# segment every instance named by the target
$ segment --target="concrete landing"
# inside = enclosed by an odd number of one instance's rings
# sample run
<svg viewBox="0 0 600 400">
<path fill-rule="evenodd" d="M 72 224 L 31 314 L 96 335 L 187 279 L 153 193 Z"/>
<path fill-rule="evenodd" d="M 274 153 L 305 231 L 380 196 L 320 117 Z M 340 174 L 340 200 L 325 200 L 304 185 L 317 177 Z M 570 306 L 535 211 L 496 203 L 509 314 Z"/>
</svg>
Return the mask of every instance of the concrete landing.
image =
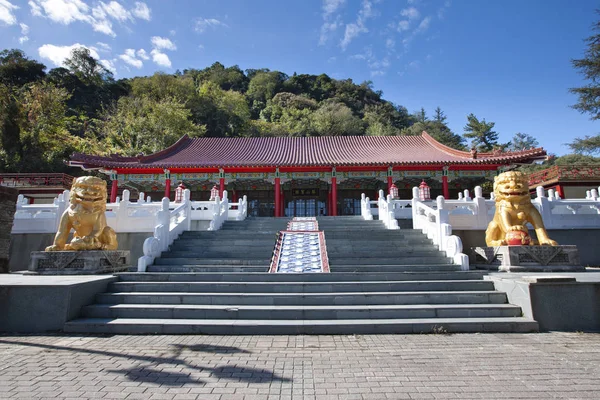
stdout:
<svg viewBox="0 0 600 400">
<path fill-rule="evenodd" d="M 98 276 L 49 276 L 14 274 L 0 274 L 0 332 L 37 333 L 62 330 L 66 322 L 80 316 L 82 307 L 93 303 L 97 294 L 106 291 L 108 284 L 116 280 L 115 276 L 110 275 Z"/>
<path fill-rule="evenodd" d="M 600 269 L 593 269 L 587 268 L 586 272 L 568 273 L 564 272 L 542 273 L 523 272 L 519 273 L 491 273 L 483 279 L 492 281 L 496 290 L 505 292 L 510 303 L 521 307 L 524 317 L 537 320 L 541 331 L 577 331 L 600 332 Z"/>
</svg>

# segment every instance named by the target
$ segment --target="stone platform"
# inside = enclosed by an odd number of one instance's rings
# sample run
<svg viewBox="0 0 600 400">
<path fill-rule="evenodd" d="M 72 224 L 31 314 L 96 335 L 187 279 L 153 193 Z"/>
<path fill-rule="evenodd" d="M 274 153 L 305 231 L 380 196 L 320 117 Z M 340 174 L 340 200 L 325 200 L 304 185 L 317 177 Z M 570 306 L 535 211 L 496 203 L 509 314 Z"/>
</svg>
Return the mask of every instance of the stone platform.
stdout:
<svg viewBox="0 0 600 400">
<path fill-rule="evenodd" d="M 470 263 L 477 268 L 505 272 L 582 272 L 586 270 L 581 264 L 579 258 L 579 253 L 577 247 L 572 245 L 564 245 L 562 246 L 508 246 L 486 247 L 477 247 L 471 248 Z"/>
<path fill-rule="evenodd" d="M 29 268 L 29 273 L 49 275 L 74 275 L 109 274 L 128 270 L 130 265 L 130 251 L 122 250 L 98 250 L 94 251 L 67 251 L 47 252 L 37 251 L 31 253 Z"/>
</svg>

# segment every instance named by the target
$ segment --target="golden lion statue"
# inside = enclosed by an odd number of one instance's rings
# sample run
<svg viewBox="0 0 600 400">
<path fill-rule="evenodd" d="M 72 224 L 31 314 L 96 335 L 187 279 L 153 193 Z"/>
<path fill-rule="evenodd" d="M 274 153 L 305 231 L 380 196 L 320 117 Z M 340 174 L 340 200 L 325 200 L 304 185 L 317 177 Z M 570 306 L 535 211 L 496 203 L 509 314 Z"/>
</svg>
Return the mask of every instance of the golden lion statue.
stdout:
<svg viewBox="0 0 600 400">
<path fill-rule="evenodd" d="M 528 176 L 524 173 L 516 171 L 502 173 L 494 178 L 494 189 L 496 209 L 493 220 L 489 223 L 486 233 L 486 246 L 498 246 L 510 244 L 516 244 L 515 240 L 521 244 L 529 244 L 530 240 L 526 223 L 529 222 L 534 228 L 540 245 L 548 245 L 555 246 L 559 244 L 549 238 L 545 228 L 540 214 L 531 202 L 528 185 Z"/>
<path fill-rule="evenodd" d="M 90 176 L 76 178 L 72 186 L 70 194 L 70 205 L 63 214 L 52 246 L 47 247 L 45 251 L 73 251 L 96 250 L 116 250 L 118 245 L 115 231 L 107 225 L 105 213 L 106 209 L 107 185 L 105 181 L 99 178 Z M 71 228 L 75 231 L 73 238 L 70 243 L 66 244 Z"/>
</svg>

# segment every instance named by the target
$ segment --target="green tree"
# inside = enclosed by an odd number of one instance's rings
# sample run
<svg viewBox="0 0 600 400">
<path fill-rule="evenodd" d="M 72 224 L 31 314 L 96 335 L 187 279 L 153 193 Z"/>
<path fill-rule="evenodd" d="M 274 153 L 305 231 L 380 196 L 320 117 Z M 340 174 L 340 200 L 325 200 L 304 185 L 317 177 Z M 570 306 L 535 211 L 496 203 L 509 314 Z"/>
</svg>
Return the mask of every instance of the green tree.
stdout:
<svg viewBox="0 0 600 400">
<path fill-rule="evenodd" d="M 570 143 L 568 145 L 574 153 L 591 155 L 600 153 L 600 134 L 593 136 L 586 136 L 583 138 L 576 138 Z"/>
<path fill-rule="evenodd" d="M 536 138 L 528 134 L 517 132 L 513 137 L 511 141 L 508 145 L 508 149 L 512 151 L 518 151 L 525 150 L 538 147 L 539 143 Z"/>
<path fill-rule="evenodd" d="M 247 122 L 250 120 L 250 111 L 244 95 L 233 90 L 225 91 L 213 82 L 204 82 L 198 90 L 199 98 L 199 111 L 198 120 L 201 124 L 206 125 L 207 136 L 215 137 L 238 136 L 246 136 L 245 130 Z"/>
<path fill-rule="evenodd" d="M 173 144 L 185 134 L 194 137 L 202 136 L 205 130 L 203 126 L 198 126 L 191 121 L 191 113 L 180 100 L 171 97 L 167 97 L 156 100 L 146 95 L 122 97 L 115 106 L 105 112 L 98 132 L 102 145 L 104 154 L 117 153 L 133 156 L 141 153 L 148 154 L 160 151 Z"/>
<path fill-rule="evenodd" d="M 31 60 L 27 58 L 24 52 L 18 49 L 12 49 L 10 50 L 4 50 L 0 52 L 0 83 L 9 86 L 21 87 L 26 84 L 38 81 L 44 78 L 46 66 L 34 60 Z"/>
<path fill-rule="evenodd" d="M 471 146 L 480 152 L 487 152 L 492 150 L 496 146 L 498 146 L 498 134 L 493 129 L 496 123 L 492 122 L 486 122 L 485 119 L 480 120 L 472 113 L 467 116 L 468 121 L 467 124 L 464 128 L 465 133 L 463 135 L 466 139 L 471 139 Z"/>
<path fill-rule="evenodd" d="M 64 63 L 84 84 L 91 85 L 91 84 L 100 85 L 105 81 L 112 80 L 113 74 L 107 69 L 96 59 L 91 55 L 90 50 L 84 47 L 72 49 L 71 56 L 64 61 Z"/>
<path fill-rule="evenodd" d="M 324 136 L 339 136 L 364 135 L 364 125 L 360 118 L 353 115 L 352 110 L 344 104 L 331 101 L 325 102 L 312 115 L 312 124 L 317 135 Z"/>
<path fill-rule="evenodd" d="M 584 77 L 589 83 L 583 87 L 575 88 L 571 88 L 570 91 L 578 96 L 578 102 L 572 107 L 583 113 L 589 113 L 593 120 L 600 119 L 600 21 L 596 21 L 592 27 L 592 31 L 597 32 L 586 39 L 587 48 L 582 59 L 576 59 L 572 60 L 572 64 Z"/>
</svg>

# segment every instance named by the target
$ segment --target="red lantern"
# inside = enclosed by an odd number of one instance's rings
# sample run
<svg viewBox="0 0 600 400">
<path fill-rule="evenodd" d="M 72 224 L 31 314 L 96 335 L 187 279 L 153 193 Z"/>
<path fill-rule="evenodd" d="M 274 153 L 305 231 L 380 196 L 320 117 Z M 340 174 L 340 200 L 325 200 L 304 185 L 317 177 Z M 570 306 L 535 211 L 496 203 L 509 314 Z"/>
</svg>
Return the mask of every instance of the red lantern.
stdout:
<svg viewBox="0 0 600 400">
<path fill-rule="evenodd" d="M 430 188 L 424 180 L 420 183 L 419 190 L 419 197 L 421 201 L 431 200 L 430 193 Z"/>
<path fill-rule="evenodd" d="M 219 195 L 219 190 L 216 185 L 214 185 L 210 193 L 210 197 L 209 201 L 214 201 Z"/>
<path fill-rule="evenodd" d="M 183 202 L 184 198 L 184 192 L 186 188 L 182 182 L 181 182 L 175 190 L 175 202 L 178 203 Z"/>
<path fill-rule="evenodd" d="M 393 183 L 392 183 L 391 187 L 390 185 L 389 193 L 392 199 L 398 199 L 399 197 L 399 191 L 397 186 Z"/>
</svg>

